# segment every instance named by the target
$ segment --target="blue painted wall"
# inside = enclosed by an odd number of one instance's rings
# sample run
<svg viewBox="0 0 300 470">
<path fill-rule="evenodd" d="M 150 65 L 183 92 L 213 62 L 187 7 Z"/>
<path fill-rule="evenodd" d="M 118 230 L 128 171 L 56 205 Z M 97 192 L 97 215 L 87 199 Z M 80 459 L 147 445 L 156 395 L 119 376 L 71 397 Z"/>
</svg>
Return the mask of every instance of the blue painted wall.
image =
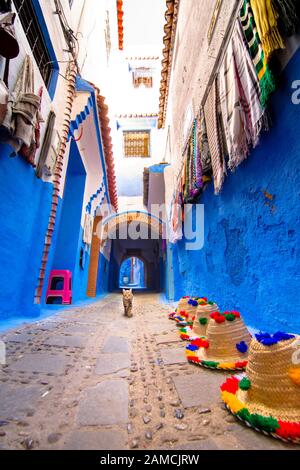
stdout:
<svg viewBox="0 0 300 470">
<path fill-rule="evenodd" d="M 270 132 L 263 135 L 259 146 L 236 172 L 227 178 L 222 193 L 219 197 L 214 196 L 212 184 L 199 202 L 205 204 L 205 248 L 197 252 L 186 252 L 184 241 L 172 247 L 175 284 L 175 296 L 177 300 L 184 294 L 206 295 L 217 302 L 222 309 L 234 308 L 239 309 L 250 326 L 272 331 L 280 329 L 300 333 L 300 278 L 299 251 L 300 247 L 299 208 L 300 169 L 299 165 L 300 149 L 299 124 L 300 116 L 300 106 L 293 105 L 291 99 L 291 83 L 300 77 L 300 50 L 298 50 L 282 74 L 280 88 L 272 100 L 273 127 Z"/>
<path fill-rule="evenodd" d="M 33 304 L 35 288 L 36 288 L 50 210 L 53 186 L 36 178 L 34 169 L 20 157 L 10 158 L 11 147 L 0 144 L 0 176 L 1 180 L 0 191 L 0 308 L 0 319 L 16 316 L 30 316 L 39 314 L 39 307 Z"/>
<path fill-rule="evenodd" d="M 109 261 L 101 254 L 100 253 L 99 262 L 98 272 L 97 285 L 97 296 L 102 295 L 108 292 L 109 280 Z"/>
</svg>

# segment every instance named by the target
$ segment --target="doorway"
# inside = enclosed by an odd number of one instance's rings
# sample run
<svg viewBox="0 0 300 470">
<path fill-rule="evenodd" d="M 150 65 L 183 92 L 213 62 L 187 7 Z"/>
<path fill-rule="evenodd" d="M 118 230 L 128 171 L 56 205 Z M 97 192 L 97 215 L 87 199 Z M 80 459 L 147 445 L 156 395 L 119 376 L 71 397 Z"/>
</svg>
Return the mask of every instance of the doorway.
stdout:
<svg viewBox="0 0 300 470">
<path fill-rule="evenodd" d="M 123 261 L 120 267 L 119 276 L 119 288 L 136 289 L 146 289 L 145 276 L 145 265 L 144 261 L 139 258 L 135 257 L 129 257 Z"/>
</svg>

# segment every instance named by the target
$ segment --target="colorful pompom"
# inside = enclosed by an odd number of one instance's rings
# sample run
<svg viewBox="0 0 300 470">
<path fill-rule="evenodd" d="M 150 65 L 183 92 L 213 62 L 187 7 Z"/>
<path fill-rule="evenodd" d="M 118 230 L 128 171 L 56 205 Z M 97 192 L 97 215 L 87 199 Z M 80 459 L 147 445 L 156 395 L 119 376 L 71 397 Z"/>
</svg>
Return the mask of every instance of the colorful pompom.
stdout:
<svg viewBox="0 0 300 470">
<path fill-rule="evenodd" d="M 209 368 L 213 369 L 217 369 L 219 365 L 219 363 L 218 362 L 208 361 L 201 361 L 202 365 Z"/>
<path fill-rule="evenodd" d="M 201 362 L 199 358 L 196 356 L 187 356 L 187 360 L 190 362 L 196 363 L 199 364 Z"/>
<path fill-rule="evenodd" d="M 196 346 L 199 348 L 203 348 L 208 349 L 209 347 L 209 343 L 206 339 L 200 338 L 195 339 L 197 340 L 192 341 L 191 345 Z"/>
<path fill-rule="evenodd" d="M 189 344 L 191 345 L 189 345 L 185 348 L 190 351 L 194 352 L 199 350 L 199 347 L 195 345 Z"/>
<path fill-rule="evenodd" d="M 228 314 L 226 314 L 225 317 L 227 321 L 232 322 L 236 320 L 236 318 L 234 314 L 230 313 Z"/>
<path fill-rule="evenodd" d="M 296 338 L 295 337 L 295 335 L 293 335 L 282 332 L 278 331 L 280 332 L 278 332 L 274 334 L 274 338 L 277 339 L 278 342 L 283 341 L 285 341 Z"/>
<path fill-rule="evenodd" d="M 225 391 L 235 395 L 237 393 L 239 386 L 239 380 L 235 377 L 231 377 L 226 380 L 226 381 L 221 387 L 221 391 Z"/>
<path fill-rule="evenodd" d="M 210 318 L 213 319 L 214 319 L 220 315 L 220 313 L 218 312 L 212 312 L 214 313 L 210 314 Z"/>
<path fill-rule="evenodd" d="M 296 367 L 294 368 L 290 368 L 289 371 L 289 376 L 292 381 L 298 386 L 300 386 L 300 367 Z"/>
<path fill-rule="evenodd" d="M 250 382 L 249 378 L 245 377 L 240 381 L 239 386 L 239 388 L 243 391 L 248 391 L 251 387 L 251 380 Z"/>
<path fill-rule="evenodd" d="M 236 368 L 237 369 L 241 369 L 241 370 L 246 368 L 248 364 L 248 361 L 241 361 L 243 362 L 238 362 L 235 364 Z"/>
<path fill-rule="evenodd" d="M 248 409 L 243 406 L 243 407 L 237 414 L 237 416 L 241 418 L 243 420 L 249 423 L 250 423 L 251 417 L 251 415 Z"/>
<path fill-rule="evenodd" d="M 216 317 L 215 318 L 215 322 L 219 324 L 221 324 L 225 322 L 226 320 L 225 316 L 221 315 L 220 315 Z"/>
<path fill-rule="evenodd" d="M 244 342 L 246 341 L 244 341 L 240 342 L 240 343 L 236 345 L 237 350 L 241 353 L 243 354 L 247 353 L 248 349 L 248 345 Z"/>
<path fill-rule="evenodd" d="M 237 398 L 237 397 L 229 392 L 225 391 L 223 391 L 222 394 L 222 398 L 224 402 L 228 405 L 230 409 L 233 413 L 238 415 L 244 408 L 244 406 Z"/>
<path fill-rule="evenodd" d="M 237 318 L 241 318 L 241 316 L 240 312 L 236 311 L 232 311 L 231 313 Z"/>
<path fill-rule="evenodd" d="M 200 318 L 199 321 L 200 325 L 205 326 L 207 325 L 208 321 L 208 319 L 206 318 Z"/>
<path fill-rule="evenodd" d="M 268 333 L 261 333 L 256 335 L 256 340 L 265 346 L 272 346 L 277 344 L 282 341 L 286 341 L 295 338 L 295 336 L 281 332 L 278 332 L 273 335 L 271 335 Z"/>
<path fill-rule="evenodd" d="M 280 427 L 279 429 L 276 429 L 276 434 L 281 437 L 285 439 L 290 439 L 294 440 L 296 439 L 300 439 L 300 423 L 292 423 L 280 421 L 278 421 L 278 423 Z"/>
<path fill-rule="evenodd" d="M 262 430 L 269 433 L 273 433 L 277 431 L 276 430 L 280 428 L 278 421 L 275 418 L 271 417 L 265 417 L 261 415 L 255 414 L 251 414 L 250 417 L 250 423 L 254 428 Z"/>
</svg>

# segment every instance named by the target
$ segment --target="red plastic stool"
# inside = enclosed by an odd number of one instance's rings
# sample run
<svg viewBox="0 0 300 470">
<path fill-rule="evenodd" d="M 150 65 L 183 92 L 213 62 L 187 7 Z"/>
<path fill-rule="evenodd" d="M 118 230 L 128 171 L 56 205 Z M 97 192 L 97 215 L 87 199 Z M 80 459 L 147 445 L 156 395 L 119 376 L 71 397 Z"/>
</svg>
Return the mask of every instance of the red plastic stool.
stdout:
<svg viewBox="0 0 300 470">
<path fill-rule="evenodd" d="M 50 274 L 47 292 L 46 297 L 46 304 L 54 304 L 56 299 L 61 299 L 61 304 L 68 305 L 72 304 L 72 273 L 67 270 L 53 270 Z"/>
</svg>

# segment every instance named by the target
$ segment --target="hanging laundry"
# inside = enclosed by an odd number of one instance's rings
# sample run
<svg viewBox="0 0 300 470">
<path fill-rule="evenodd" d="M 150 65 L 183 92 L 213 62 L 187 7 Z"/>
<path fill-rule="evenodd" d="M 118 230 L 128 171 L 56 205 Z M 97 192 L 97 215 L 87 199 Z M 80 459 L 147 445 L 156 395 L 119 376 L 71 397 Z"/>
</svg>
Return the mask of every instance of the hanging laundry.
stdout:
<svg viewBox="0 0 300 470">
<path fill-rule="evenodd" d="M 35 159 L 36 153 L 40 146 L 40 125 L 43 121 L 41 114 L 41 103 L 39 109 L 35 117 L 34 128 L 32 135 L 32 139 L 30 145 L 23 144 L 19 151 L 19 155 L 23 157 L 31 166 L 36 167 Z M 42 100 L 43 91 L 43 87 L 41 87 L 39 91 L 38 95 Z"/>
<path fill-rule="evenodd" d="M 86 245 L 91 245 L 92 241 L 93 231 L 93 225 L 94 221 L 92 217 L 89 213 L 86 213 L 85 216 L 84 226 L 83 239 L 84 243 L 88 244 Z"/>
<path fill-rule="evenodd" d="M 194 119 L 193 128 L 191 138 L 191 146 L 192 150 L 191 151 L 192 155 L 191 162 L 191 179 L 190 198 L 190 202 L 195 202 L 202 190 L 203 185 L 202 174 L 202 169 L 200 149 L 200 143 L 198 139 L 198 130 L 199 124 L 198 119 Z"/>
<path fill-rule="evenodd" d="M 184 202 L 187 202 L 189 198 L 190 194 L 191 171 L 191 146 L 189 141 L 187 148 L 186 155 L 183 157 L 185 161 L 184 166 L 184 176 L 185 174 L 184 181 L 183 194 Z"/>
<path fill-rule="evenodd" d="M 291 36 L 295 34 L 299 25 L 299 16 L 296 9 L 296 4 L 299 4 L 298 0 L 273 0 L 274 7 L 277 12 L 279 16 L 278 23 L 284 35 Z"/>
<path fill-rule="evenodd" d="M 269 62 L 273 52 L 276 50 L 285 48 L 284 42 L 278 28 L 278 14 L 273 5 L 273 0 L 251 0 L 251 6 L 254 16 L 255 21 L 265 55 L 266 62 Z"/>
<path fill-rule="evenodd" d="M 0 128 L 0 140 L 11 145 L 15 151 L 11 156 L 16 156 L 23 145 L 30 147 L 33 142 L 37 143 L 38 135 L 36 132 L 38 123 L 42 121 L 40 113 L 41 97 L 34 94 L 34 73 L 32 61 L 29 55 L 27 55 L 19 72 L 15 87 L 12 93 L 8 95 L 7 111 Z"/>
<path fill-rule="evenodd" d="M 248 155 L 251 148 L 256 146 L 264 123 L 264 111 L 261 105 L 260 99 L 261 93 L 258 78 L 251 58 L 245 44 L 243 33 L 240 23 L 236 21 L 231 41 L 230 42 L 222 65 L 220 71 L 220 96 L 223 119 L 227 141 L 227 145 L 229 153 L 229 159 L 228 166 L 233 171 Z"/>
<path fill-rule="evenodd" d="M 240 11 L 240 21 L 251 57 L 259 80 L 261 91 L 261 103 L 263 108 L 265 108 L 271 95 L 276 89 L 275 78 L 267 63 L 255 22 L 250 2 L 250 0 L 244 0 L 243 6 Z"/>
<path fill-rule="evenodd" d="M 226 153 L 222 136 L 222 131 L 220 127 L 220 104 L 218 90 L 218 81 L 215 79 L 207 98 L 204 108 L 205 117 L 207 128 L 207 133 L 211 159 L 214 180 L 215 194 L 218 195 L 222 188 L 226 174 L 226 170 L 225 157 Z"/>
<path fill-rule="evenodd" d="M 50 151 L 53 138 L 54 127 L 55 123 L 56 116 L 54 112 L 50 111 L 48 118 L 43 144 L 41 150 L 39 159 L 36 171 L 38 178 L 42 178 L 44 171 L 47 176 L 51 176 L 52 172 L 54 168 L 51 168 L 49 156 Z"/>
<path fill-rule="evenodd" d="M 211 180 L 212 166 L 211 155 L 210 153 L 208 139 L 206 123 L 205 119 L 204 110 L 202 106 L 200 110 L 198 133 L 198 141 L 200 158 L 200 162 L 202 175 L 201 174 L 202 184 L 207 181 L 207 179 Z"/>
</svg>

